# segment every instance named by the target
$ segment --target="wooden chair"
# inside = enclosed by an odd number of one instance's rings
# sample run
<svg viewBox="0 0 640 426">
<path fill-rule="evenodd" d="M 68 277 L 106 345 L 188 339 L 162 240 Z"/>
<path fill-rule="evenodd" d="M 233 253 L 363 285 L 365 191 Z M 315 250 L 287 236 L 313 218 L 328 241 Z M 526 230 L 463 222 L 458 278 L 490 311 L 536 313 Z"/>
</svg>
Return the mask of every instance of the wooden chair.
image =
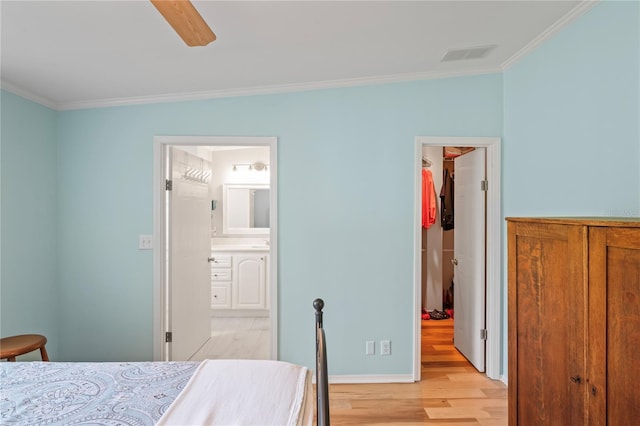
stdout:
<svg viewBox="0 0 640 426">
<path fill-rule="evenodd" d="M 0 339 L 0 359 L 6 359 L 11 362 L 16 362 L 16 356 L 22 355 L 38 349 L 40 350 L 41 357 L 43 361 L 49 361 L 48 355 L 46 351 L 45 345 L 47 341 L 46 337 L 38 334 L 27 334 L 8 337 Z"/>
</svg>

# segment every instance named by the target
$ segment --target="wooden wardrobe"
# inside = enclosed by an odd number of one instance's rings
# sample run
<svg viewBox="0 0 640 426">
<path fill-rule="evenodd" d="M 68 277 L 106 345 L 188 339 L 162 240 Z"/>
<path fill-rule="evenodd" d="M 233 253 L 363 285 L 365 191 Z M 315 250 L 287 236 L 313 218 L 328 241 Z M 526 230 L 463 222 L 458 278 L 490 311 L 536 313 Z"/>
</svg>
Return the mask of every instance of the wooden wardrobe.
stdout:
<svg viewBox="0 0 640 426">
<path fill-rule="evenodd" d="M 508 369 L 509 425 L 640 425 L 640 219 L 568 218 L 508 218 Z"/>
</svg>

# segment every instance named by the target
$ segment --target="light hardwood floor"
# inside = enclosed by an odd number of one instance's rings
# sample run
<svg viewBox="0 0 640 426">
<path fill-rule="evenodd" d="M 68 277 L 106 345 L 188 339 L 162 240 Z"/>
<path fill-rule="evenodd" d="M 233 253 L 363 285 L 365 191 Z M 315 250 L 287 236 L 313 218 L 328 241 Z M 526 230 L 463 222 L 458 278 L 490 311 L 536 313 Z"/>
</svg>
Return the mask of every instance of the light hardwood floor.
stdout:
<svg viewBox="0 0 640 426">
<path fill-rule="evenodd" d="M 422 381 L 417 383 L 391 384 L 330 385 L 330 416 L 332 425 L 385 425 L 389 424 L 416 425 L 430 424 L 464 426 L 468 425 L 499 426 L 507 425 L 507 388 L 502 382 L 490 380 L 483 374 L 479 373 L 453 346 L 453 320 L 422 321 Z"/>
</svg>

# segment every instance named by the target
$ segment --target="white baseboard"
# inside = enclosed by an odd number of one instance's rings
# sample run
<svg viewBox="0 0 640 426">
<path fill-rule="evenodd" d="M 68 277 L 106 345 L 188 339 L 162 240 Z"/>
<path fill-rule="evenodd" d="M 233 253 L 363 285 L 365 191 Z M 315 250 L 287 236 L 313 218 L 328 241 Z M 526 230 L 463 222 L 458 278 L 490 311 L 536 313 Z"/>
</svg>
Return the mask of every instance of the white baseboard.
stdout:
<svg viewBox="0 0 640 426">
<path fill-rule="evenodd" d="M 501 375 L 498 379 L 506 385 L 508 385 L 508 379 L 505 375 Z"/>
<path fill-rule="evenodd" d="M 329 375 L 328 379 L 330 384 L 359 384 L 404 383 L 413 383 L 414 381 L 413 377 L 410 373 L 405 375 Z M 315 371 L 313 377 L 313 383 L 316 383 Z"/>
<path fill-rule="evenodd" d="M 371 384 L 394 383 L 413 383 L 414 381 L 413 377 L 410 373 L 406 375 L 329 375 L 328 379 L 330 384 Z M 501 375 L 498 379 L 506 385 L 508 385 L 507 376 Z M 316 381 L 315 372 L 313 372 L 312 381 L 315 385 Z"/>
</svg>

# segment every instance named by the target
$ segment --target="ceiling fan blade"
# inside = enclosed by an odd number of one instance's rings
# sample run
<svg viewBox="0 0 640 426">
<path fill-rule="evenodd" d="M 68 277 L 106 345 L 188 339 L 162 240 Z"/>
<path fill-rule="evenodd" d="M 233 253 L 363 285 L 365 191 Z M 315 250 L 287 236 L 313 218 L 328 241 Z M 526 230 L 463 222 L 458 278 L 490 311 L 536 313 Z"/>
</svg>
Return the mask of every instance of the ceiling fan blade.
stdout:
<svg viewBox="0 0 640 426">
<path fill-rule="evenodd" d="M 164 0 L 150 0 L 151 2 L 178 34 L 188 46 L 205 46 L 216 39 L 216 36 L 189 0 L 176 0 L 172 1 Z"/>
</svg>

